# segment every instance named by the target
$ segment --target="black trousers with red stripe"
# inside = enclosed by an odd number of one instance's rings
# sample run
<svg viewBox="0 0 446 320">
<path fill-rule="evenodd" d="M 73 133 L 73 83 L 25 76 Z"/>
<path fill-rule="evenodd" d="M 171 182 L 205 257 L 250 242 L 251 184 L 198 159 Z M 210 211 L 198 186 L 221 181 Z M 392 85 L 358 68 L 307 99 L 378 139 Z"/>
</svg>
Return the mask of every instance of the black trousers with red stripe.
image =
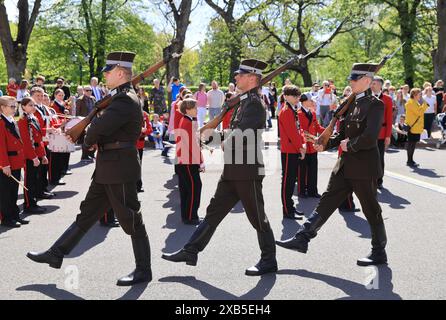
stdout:
<svg viewBox="0 0 446 320">
<path fill-rule="evenodd" d="M 343 210 L 345 210 L 350 211 L 355 210 L 356 207 L 354 201 L 353 197 L 353 193 L 351 192 L 344 201 L 339 207 L 338 209 L 342 211 Z"/>
<path fill-rule="evenodd" d="M 298 193 L 301 194 L 306 193 L 311 196 L 318 193 L 317 185 L 318 173 L 318 162 L 317 153 L 313 153 L 309 154 L 306 154 L 304 160 L 299 160 L 298 179 Z"/>
<path fill-rule="evenodd" d="M 379 184 L 377 185 L 381 185 L 383 184 L 383 180 L 385 164 L 384 158 L 385 156 L 385 139 L 378 139 L 378 147 L 380 155 L 380 162 L 382 170 L 382 175 L 378 177 L 377 183 Z"/>
<path fill-rule="evenodd" d="M 50 182 L 52 185 L 56 185 L 59 180 L 61 179 L 64 167 L 64 158 L 66 154 L 67 153 L 51 152 L 49 160 L 49 168 L 50 166 L 49 174 L 49 178 Z"/>
<path fill-rule="evenodd" d="M 296 211 L 292 198 L 296 184 L 297 179 L 298 167 L 299 160 L 300 154 L 285 153 L 281 153 L 282 171 L 281 195 L 283 210 L 283 215 L 293 215 Z"/>
<path fill-rule="evenodd" d="M 198 219 L 198 211 L 200 203 L 202 184 L 199 171 L 200 167 L 198 164 L 186 165 L 181 164 L 177 166 L 177 171 L 179 182 L 179 188 L 181 203 L 181 216 L 183 221 L 187 221 L 194 220 Z"/>
<path fill-rule="evenodd" d="M 37 205 L 37 196 L 43 193 L 41 180 L 39 180 L 39 175 L 42 175 L 41 171 L 42 169 L 41 165 L 34 167 L 32 160 L 27 159 L 25 169 L 25 185 L 29 191 L 24 190 L 24 208 L 28 208 L 33 207 Z"/>
<path fill-rule="evenodd" d="M 138 152 L 141 165 L 141 171 L 142 169 L 142 161 L 144 149 L 138 149 Z M 139 191 L 141 190 L 143 185 L 142 180 L 142 174 L 141 177 L 137 182 L 137 190 Z"/>
<path fill-rule="evenodd" d="M 0 172 L 0 210 L 1 220 L 7 222 L 18 219 L 20 211 L 19 207 L 17 206 L 18 192 L 19 185 L 11 178 Z M 16 170 L 12 170 L 11 173 L 17 180 L 21 180 L 21 170 L 20 169 Z"/>
<path fill-rule="evenodd" d="M 41 185 L 41 190 L 46 191 L 48 191 L 47 190 L 49 183 L 49 178 L 50 164 L 45 165 L 41 164 L 41 169 L 39 176 L 39 181 L 42 186 Z M 48 159 L 49 160 L 51 156 L 51 151 L 47 148 L 49 147 L 45 146 L 46 154 L 46 155 Z"/>
</svg>

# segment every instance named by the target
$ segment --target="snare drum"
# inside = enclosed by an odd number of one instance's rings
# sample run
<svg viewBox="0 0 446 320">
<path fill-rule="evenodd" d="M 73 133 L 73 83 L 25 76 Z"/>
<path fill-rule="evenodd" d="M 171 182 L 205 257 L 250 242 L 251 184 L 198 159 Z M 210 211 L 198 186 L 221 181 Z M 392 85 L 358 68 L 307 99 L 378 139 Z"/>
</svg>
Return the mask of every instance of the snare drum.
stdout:
<svg viewBox="0 0 446 320">
<path fill-rule="evenodd" d="M 67 121 L 65 125 L 65 131 L 69 130 L 79 123 L 85 118 L 81 117 L 75 117 L 77 118 L 73 118 Z"/>
<path fill-rule="evenodd" d="M 48 149 L 52 151 L 52 152 L 63 153 L 70 153 L 75 151 L 75 144 L 70 142 L 64 134 L 58 133 L 49 133 L 48 136 Z"/>
</svg>

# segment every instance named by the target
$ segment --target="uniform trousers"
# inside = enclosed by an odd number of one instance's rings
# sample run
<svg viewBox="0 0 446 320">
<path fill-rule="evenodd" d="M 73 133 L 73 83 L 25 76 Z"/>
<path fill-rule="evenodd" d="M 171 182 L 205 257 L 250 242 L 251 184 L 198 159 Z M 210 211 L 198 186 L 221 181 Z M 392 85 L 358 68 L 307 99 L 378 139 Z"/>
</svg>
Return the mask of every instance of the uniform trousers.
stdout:
<svg viewBox="0 0 446 320">
<path fill-rule="evenodd" d="M 299 160 L 300 154 L 288 153 L 281 153 L 282 171 L 281 196 L 283 211 L 283 215 L 293 215 L 296 211 L 294 204 L 294 202 L 292 198 L 296 184 L 299 164 Z"/>
<path fill-rule="evenodd" d="M 179 183 L 179 188 L 181 203 L 181 216 L 183 221 L 189 221 L 198 219 L 198 211 L 200 203 L 202 184 L 199 171 L 201 165 L 195 164 L 188 165 L 180 164 L 177 167 L 177 171 Z"/>
<path fill-rule="evenodd" d="M 318 193 L 317 185 L 318 173 L 318 163 L 317 152 L 313 153 L 306 154 L 304 160 L 299 160 L 298 181 L 298 193 L 301 194 L 308 193 L 308 195 L 314 195 Z"/>
<path fill-rule="evenodd" d="M 377 185 L 382 185 L 383 181 L 384 171 L 385 163 L 384 165 L 385 147 L 385 140 L 383 139 L 378 139 L 377 145 L 378 145 L 379 152 L 380 156 L 380 162 L 382 170 L 382 175 L 378 177 L 377 183 L 379 184 Z"/>
<path fill-rule="evenodd" d="M 9 222 L 13 220 L 17 220 L 19 217 L 20 210 L 17 205 L 18 193 L 19 185 L 11 178 L 0 172 L 0 212 L 2 221 Z M 21 169 L 16 170 L 10 170 L 13 177 L 20 181 L 21 177 Z"/>
<path fill-rule="evenodd" d="M 28 191 L 24 190 L 24 209 L 34 207 L 37 205 L 37 197 L 43 193 L 43 188 L 42 190 L 43 185 L 39 177 L 41 177 L 42 166 L 40 165 L 36 167 L 33 165 L 33 161 L 27 159 L 26 162 L 24 176 L 25 176 L 24 183 L 28 190 Z"/>
</svg>

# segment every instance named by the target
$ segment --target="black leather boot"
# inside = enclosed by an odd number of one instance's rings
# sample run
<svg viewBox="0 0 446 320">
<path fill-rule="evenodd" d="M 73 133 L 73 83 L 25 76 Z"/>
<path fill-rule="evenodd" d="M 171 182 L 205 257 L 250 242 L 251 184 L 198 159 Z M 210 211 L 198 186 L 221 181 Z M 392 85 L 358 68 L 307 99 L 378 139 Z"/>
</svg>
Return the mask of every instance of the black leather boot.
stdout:
<svg viewBox="0 0 446 320">
<path fill-rule="evenodd" d="M 322 218 L 317 212 L 313 212 L 307 220 L 300 228 L 294 237 L 282 241 L 277 239 L 276 244 L 281 247 L 297 251 L 302 253 L 306 253 L 308 249 L 308 244 L 310 240 L 316 236 L 318 231 L 325 221 Z"/>
<path fill-rule="evenodd" d="M 39 253 L 33 252 L 28 252 L 27 257 L 36 262 L 41 263 L 47 263 L 51 267 L 59 269 L 62 264 L 64 255 L 66 255 L 70 253 L 72 249 L 76 246 L 85 234 L 74 222 L 60 237 L 53 245 L 50 249 L 44 252 Z"/>
<path fill-rule="evenodd" d="M 198 257 L 198 252 L 201 252 L 206 246 L 209 242 L 212 236 L 215 231 L 215 228 L 209 225 L 206 220 L 203 220 L 197 228 L 184 248 L 174 253 L 170 254 L 163 254 L 162 257 L 163 259 L 174 262 L 185 262 L 187 265 L 196 266 Z"/>
<path fill-rule="evenodd" d="M 117 282 L 117 286 L 130 286 L 139 283 L 145 282 L 149 282 L 152 280 L 151 263 L 151 257 L 149 240 L 144 225 L 141 227 L 143 228 L 138 235 L 132 236 L 132 243 L 135 259 L 136 267 L 134 271 L 128 275 L 119 279 Z"/>
<path fill-rule="evenodd" d="M 380 225 L 371 226 L 372 240 L 372 250 L 370 254 L 364 258 L 357 260 L 357 266 L 367 266 L 374 265 L 387 264 L 387 257 L 386 253 L 385 248 L 387 241 L 386 233 L 384 223 L 378 224 Z"/>
<path fill-rule="evenodd" d="M 262 275 L 266 273 L 277 272 L 278 268 L 277 266 L 275 242 L 273 233 L 270 228 L 267 232 L 257 232 L 258 240 L 261 251 L 261 259 L 256 265 L 249 268 L 245 270 L 245 275 L 252 276 L 258 276 Z"/>
</svg>

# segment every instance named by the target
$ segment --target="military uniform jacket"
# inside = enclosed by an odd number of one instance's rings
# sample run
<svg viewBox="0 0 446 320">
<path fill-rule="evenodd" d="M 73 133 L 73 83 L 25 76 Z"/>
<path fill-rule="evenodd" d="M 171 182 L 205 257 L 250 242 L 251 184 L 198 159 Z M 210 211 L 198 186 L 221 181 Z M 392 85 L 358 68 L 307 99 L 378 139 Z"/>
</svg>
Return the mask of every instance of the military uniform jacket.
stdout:
<svg viewBox="0 0 446 320">
<path fill-rule="evenodd" d="M 278 118 L 279 129 L 281 142 L 281 152 L 284 153 L 299 154 L 302 147 L 305 142 L 302 136 L 299 120 L 297 116 L 297 112 L 290 104 L 286 103 L 284 107 L 280 111 Z"/>
<path fill-rule="evenodd" d="M 15 123 L 10 122 L 2 115 L 0 115 L 0 168 L 9 166 L 13 170 L 17 170 L 23 168 L 25 161 L 24 157 L 23 144 L 21 140 L 18 128 Z"/>
<path fill-rule="evenodd" d="M 382 174 L 377 139 L 383 123 L 384 105 L 382 101 L 371 95 L 371 91 L 369 90 L 356 96 L 356 101 L 351 104 L 344 117 L 341 119 L 339 132 L 331 137 L 327 145 L 327 149 L 338 147 L 342 140 L 349 138 L 347 146 L 347 152 L 342 152 L 333 170 L 336 175 L 343 167 L 344 177 L 348 179 L 365 179 L 376 178 Z"/>
<path fill-rule="evenodd" d="M 26 160 L 32 160 L 36 158 L 43 158 L 46 154 L 45 148 L 43 140 L 43 134 L 38 119 L 35 117 L 24 114 L 18 121 L 18 125 L 20 133 L 24 146 L 24 154 Z"/>
<path fill-rule="evenodd" d="M 239 107 L 234 112 L 230 126 L 231 132 L 224 142 L 224 160 L 225 162 L 222 177 L 227 180 L 248 180 L 263 179 L 264 175 L 264 167 L 261 149 L 262 138 L 261 135 L 265 126 L 266 118 L 266 111 L 256 88 L 248 92 L 241 95 Z"/>
<path fill-rule="evenodd" d="M 141 175 L 141 166 L 137 150 L 135 145 L 141 133 L 141 126 L 143 119 L 141 107 L 137 96 L 130 83 L 126 83 L 115 89 L 117 92 L 113 97 L 109 106 L 100 114 L 94 118 L 87 132 L 84 143 L 87 148 L 95 144 L 99 146 L 95 171 L 93 178 L 97 183 L 104 184 L 117 184 L 126 183 L 139 180 Z M 118 142 L 132 143 L 131 147 L 109 150 L 101 150 L 104 145 Z"/>
</svg>

